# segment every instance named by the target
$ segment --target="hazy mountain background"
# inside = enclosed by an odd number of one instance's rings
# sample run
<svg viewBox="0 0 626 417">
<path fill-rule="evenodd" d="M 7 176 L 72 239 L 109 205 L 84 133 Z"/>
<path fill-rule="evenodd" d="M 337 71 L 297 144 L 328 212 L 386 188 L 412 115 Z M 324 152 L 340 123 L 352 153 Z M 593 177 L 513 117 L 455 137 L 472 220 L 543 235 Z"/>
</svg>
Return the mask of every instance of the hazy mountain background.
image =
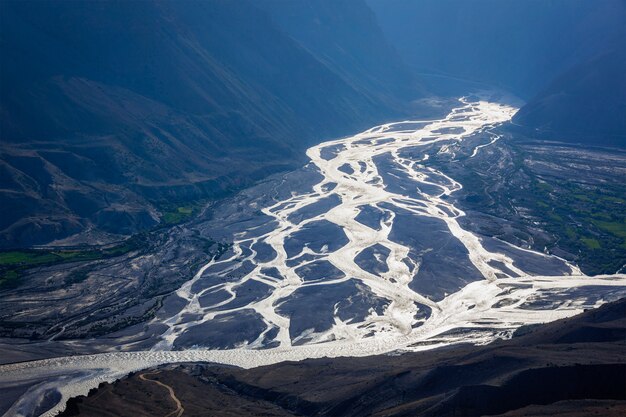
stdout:
<svg viewBox="0 0 626 417">
<path fill-rule="evenodd" d="M 468 0 L 368 0 L 385 34 L 408 64 L 423 73 L 433 73 L 468 79 L 504 88 L 527 100 L 531 98 L 567 69 L 618 45 L 611 43 L 626 34 L 626 3 L 622 0 Z"/>
<path fill-rule="evenodd" d="M 626 4 L 624 0 L 474 0 L 314 0 L 170 1 L 142 2 L 109 0 L 93 2 L 0 1 L 0 201 L 0 248 L 42 244 L 88 230 L 93 242 L 152 227 L 158 223 L 165 207 L 205 198 L 217 198 L 273 173 L 300 165 L 305 160 L 303 150 L 310 144 L 412 114 L 411 102 L 432 94 L 459 94 L 471 83 L 508 89 L 529 102 L 513 121 L 525 133 L 558 140 L 625 146 L 626 92 L 625 68 Z"/>
<path fill-rule="evenodd" d="M 459 80 L 469 80 L 503 88 L 514 93 L 528 102 L 513 121 L 533 134 L 540 133 L 542 137 L 567 141 L 618 146 L 626 146 L 626 23 L 626 1 L 622 0 L 472 0 L 367 0 L 379 18 L 380 25 L 403 59 L 418 72 L 431 79 L 430 87 L 445 93 L 462 92 L 467 85 Z"/>
</svg>

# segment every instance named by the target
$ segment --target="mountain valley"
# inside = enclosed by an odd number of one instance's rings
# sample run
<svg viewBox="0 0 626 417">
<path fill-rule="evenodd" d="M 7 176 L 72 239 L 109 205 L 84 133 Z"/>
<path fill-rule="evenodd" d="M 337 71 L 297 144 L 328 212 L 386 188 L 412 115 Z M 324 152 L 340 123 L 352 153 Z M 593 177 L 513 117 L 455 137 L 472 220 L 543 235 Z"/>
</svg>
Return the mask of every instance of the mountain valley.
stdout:
<svg viewBox="0 0 626 417">
<path fill-rule="evenodd" d="M 0 1 L 0 414 L 7 416 L 336 416 L 623 415 L 626 405 L 626 43 L 626 3 L 622 0 L 474 0 L 235 0 L 67 1 Z"/>
</svg>

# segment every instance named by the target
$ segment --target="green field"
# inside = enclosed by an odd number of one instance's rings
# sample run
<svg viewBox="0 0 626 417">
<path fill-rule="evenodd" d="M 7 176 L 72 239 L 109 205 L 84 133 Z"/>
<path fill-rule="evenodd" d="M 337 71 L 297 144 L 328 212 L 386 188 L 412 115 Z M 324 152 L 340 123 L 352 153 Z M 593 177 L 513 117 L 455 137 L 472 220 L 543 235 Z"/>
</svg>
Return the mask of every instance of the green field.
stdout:
<svg viewBox="0 0 626 417">
<path fill-rule="evenodd" d="M 626 222 L 614 222 L 600 221 L 594 220 L 594 224 L 601 229 L 606 231 L 616 236 L 626 240 Z"/>
<path fill-rule="evenodd" d="M 527 195 L 520 193 L 526 205 L 536 217 L 545 221 L 545 229 L 559 239 L 559 246 L 578 256 L 578 262 L 584 272 L 591 274 L 606 273 L 613 273 L 626 263 L 626 210 L 625 191 L 619 187 L 607 185 L 591 187 L 560 179 L 554 179 L 550 191 L 544 184 L 533 182 Z"/>
<path fill-rule="evenodd" d="M 207 202 L 203 200 L 186 203 L 182 203 L 179 205 L 175 203 L 167 203 L 158 205 L 162 214 L 161 221 L 163 225 L 174 225 L 186 222 L 198 214 Z"/>
<path fill-rule="evenodd" d="M 590 249 L 600 249 L 601 247 L 600 242 L 599 244 L 598 240 L 589 238 L 582 238 L 581 241 Z"/>
</svg>

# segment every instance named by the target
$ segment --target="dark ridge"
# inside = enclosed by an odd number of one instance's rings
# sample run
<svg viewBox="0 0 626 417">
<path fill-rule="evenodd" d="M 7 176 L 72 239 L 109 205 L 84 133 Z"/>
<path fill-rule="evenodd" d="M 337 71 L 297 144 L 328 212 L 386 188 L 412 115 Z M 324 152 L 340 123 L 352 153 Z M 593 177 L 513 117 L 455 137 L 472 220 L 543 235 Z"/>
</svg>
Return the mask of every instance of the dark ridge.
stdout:
<svg viewBox="0 0 626 417">
<path fill-rule="evenodd" d="M 495 415 L 522 408 L 531 405 L 546 405 L 565 400 L 597 399 L 626 401 L 626 364 L 606 364 L 604 365 L 582 365 L 533 369 L 521 372 L 501 386 L 481 385 L 473 385 L 461 387 L 450 399 L 443 402 L 438 406 L 428 410 L 424 415 L 441 416 L 472 416 Z"/>
</svg>

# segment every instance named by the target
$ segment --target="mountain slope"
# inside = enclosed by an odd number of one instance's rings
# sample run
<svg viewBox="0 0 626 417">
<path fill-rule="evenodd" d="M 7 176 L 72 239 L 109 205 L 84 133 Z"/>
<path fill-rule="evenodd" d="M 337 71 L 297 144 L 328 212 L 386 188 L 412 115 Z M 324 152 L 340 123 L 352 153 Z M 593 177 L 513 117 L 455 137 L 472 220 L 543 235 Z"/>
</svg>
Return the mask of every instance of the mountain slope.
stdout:
<svg viewBox="0 0 626 417">
<path fill-rule="evenodd" d="M 348 84 L 367 95 L 376 102 L 383 102 L 392 107 L 399 107 L 398 99 L 412 100 L 423 94 L 423 89 L 413 73 L 400 58 L 394 48 L 390 47 L 378 24 L 376 17 L 364 0 L 319 0 L 315 1 L 297 0 L 262 0 L 258 5 L 267 11 L 280 28 L 336 73 Z"/>
<path fill-rule="evenodd" d="M 514 124 L 530 129 L 531 134 L 546 138 L 571 142 L 626 147 L 626 46 L 620 44 L 614 49 L 584 62 L 576 66 L 558 77 L 536 96 L 520 109 L 513 119 Z"/>
<path fill-rule="evenodd" d="M 589 1 L 585 0 L 526 0 L 475 0 L 470 2 L 462 0 L 368 0 L 388 38 L 407 62 L 424 72 L 441 74 L 452 78 L 442 78 L 444 84 L 452 84 L 454 78 L 463 78 L 506 89 L 525 99 L 533 97 L 553 79 L 571 67 L 596 55 L 613 39 L 626 37 L 626 3 L 622 0 Z"/>
<path fill-rule="evenodd" d="M 587 1 L 583 0 L 526 1 L 504 0 L 427 0 L 416 2 L 408 0 L 367 0 L 379 18 L 381 27 L 406 61 L 425 74 L 429 87 L 444 94 L 464 94 L 468 89 L 501 87 L 529 101 L 515 116 L 512 131 L 533 137 L 591 145 L 626 146 L 626 30 L 626 2 L 622 0 Z"/>
<path fill-rule="evenodd" d="M 90 240 L 108 238 L 101 233 L 127 234 L 155 224 L 159 218 L 159 202 L 213 198 L 273 172 L 301 163 L 301 150 L 314 140 L 336 136 L 361 128 L 400 112 L 401 100 L 389 97 L 387 102 L 378 101 L 368 86 L 350 85 L 345 79 L 349 62 L 322 61 L 278 27 L 256 2 L 214 0 L 178 2 L 1 2 L 0 59 L 4 64 L 0 77 L 0 196 L 3 208 L 0 237 L 0 248 L 44 243 L 87 230 L 93 230 Z"/>
</svg>

